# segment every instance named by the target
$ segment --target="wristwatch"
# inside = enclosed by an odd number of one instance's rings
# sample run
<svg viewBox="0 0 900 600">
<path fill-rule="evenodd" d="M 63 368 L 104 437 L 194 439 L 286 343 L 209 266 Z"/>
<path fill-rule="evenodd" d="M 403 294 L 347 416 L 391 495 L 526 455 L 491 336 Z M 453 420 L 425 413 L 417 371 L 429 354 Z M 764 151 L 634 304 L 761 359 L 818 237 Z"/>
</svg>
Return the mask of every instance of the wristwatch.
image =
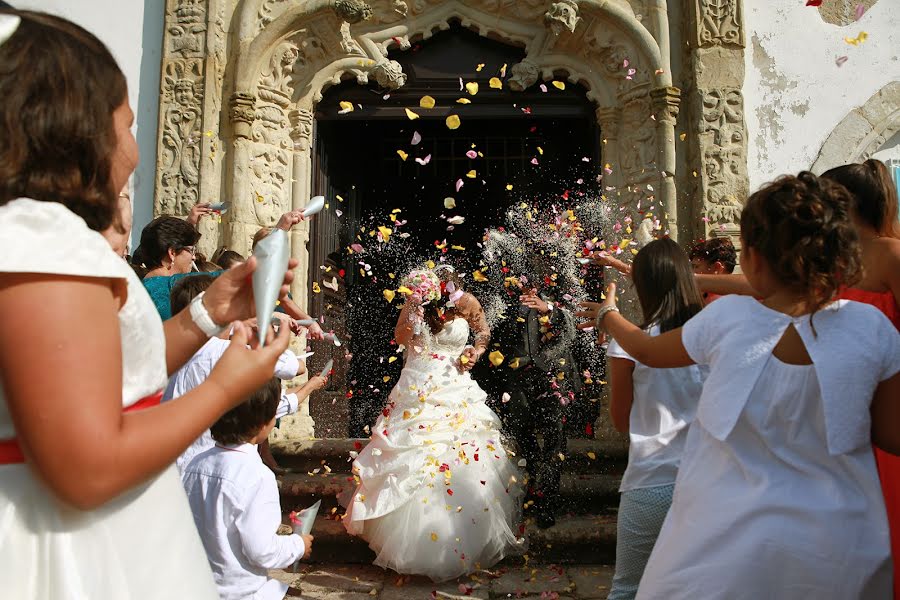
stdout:
<svg viewBox="0 0 900 600">
<path fill-rule="evenodd" d="M 202 301 L 206 292 L 201 292 L 189 303 L 189 309 L 192 320 L 204 334 L 209 337 L 213 337 L 218 335 L 223 332 L 226 326 L 219 325 L 214 322 L 208 311 Z"/>
</svg>

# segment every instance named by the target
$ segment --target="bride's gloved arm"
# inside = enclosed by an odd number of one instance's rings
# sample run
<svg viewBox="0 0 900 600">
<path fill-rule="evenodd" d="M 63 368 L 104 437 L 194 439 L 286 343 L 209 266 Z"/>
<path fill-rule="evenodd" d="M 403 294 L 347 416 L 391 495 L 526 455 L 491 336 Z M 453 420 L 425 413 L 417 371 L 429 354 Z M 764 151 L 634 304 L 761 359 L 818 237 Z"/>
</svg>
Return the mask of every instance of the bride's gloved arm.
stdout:
<svg viewBox="0 0 900 600">
<path fill-rule="evenodd" d="M 473 295 L 466 293 L 457 303 L 457 307 L 460 315 L 469 323 L 470 328 L 474 334 L 473 346 L 475 351 L 475 360 L 479 359 L 487 349 L 490 341 L 491 335 L 484 311 L 480 303 Z"/>
<path fill-rule="evenodd" d="M 415 323 L 419 310 L 419 305 L 409 298 L 402 309 L 395 328 L 394 334 L 394 338 L 398 345 L 407 345 L 415 333 Z"/>
</svg>

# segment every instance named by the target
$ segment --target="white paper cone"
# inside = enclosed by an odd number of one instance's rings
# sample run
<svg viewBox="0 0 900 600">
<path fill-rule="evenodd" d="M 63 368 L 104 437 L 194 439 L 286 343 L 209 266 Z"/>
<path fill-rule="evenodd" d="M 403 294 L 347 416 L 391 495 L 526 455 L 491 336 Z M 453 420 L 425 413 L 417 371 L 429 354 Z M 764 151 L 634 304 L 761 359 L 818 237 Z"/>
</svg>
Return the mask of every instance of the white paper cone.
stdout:
<svg viewBox="0 0 900 600">
<path fill-rule="evenodd" d="M 259 338 L 260 346 L 264 345 L 267 328 L 261 325 L 271 322 L 280 289 L 289 263 L 289 246 L 286 232 L 280 229 L 276 229 L 259 242 L 253 254 L 257 259 L 258 263 L 252 279 L 256 310 L 257 321 L 260 325 L 259 330 Z"/>
<path fill-rule="evenodd" d="M 295 320 L 295 323 L 300 326 L 307 327 L 311 326 L 317 322 L 313 319 L 298 319 L 300 320 Z"/>
<path fill-rule="evenodd" d="M 333 367 L 334 363 L 333 359 L 329 359 L 325 365 L 320 373 L 321 378 L 322 377 L 327 377 L 329 373 Z"/>
<path fill-rule="evenodd" d="M 303 211 L 303 217 L 307 218 L 316 214 L 320 212 L 324 208 L 325 200 L 324 196 L 316 196 L 311 198 L 307 205 Z"/>
<path fill-rule="evenodd" d="M 292 525 L 294 534 L 303 535 L 309 535 L 311 532 L 321 504 L 321 499 L 312 506 L 296 514 L 300 522 Z"/>
</svg>

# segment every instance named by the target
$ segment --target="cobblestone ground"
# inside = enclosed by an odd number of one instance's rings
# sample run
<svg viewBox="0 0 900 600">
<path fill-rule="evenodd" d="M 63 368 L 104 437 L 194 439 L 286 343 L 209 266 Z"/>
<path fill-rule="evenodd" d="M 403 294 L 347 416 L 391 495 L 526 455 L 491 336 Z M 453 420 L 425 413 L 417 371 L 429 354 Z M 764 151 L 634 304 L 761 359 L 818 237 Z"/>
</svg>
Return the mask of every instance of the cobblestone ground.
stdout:
<svg viewBox="0 0 900 600">
<path fill-rule="evenodd" d="M 293 594 L 311 600 L 434 600 L 442 599 L 459 600 L 473 599 L 498 600 L 507 598 L 553 600 L 575 600 L 606 599 L 613 571 L 611 566 L 596 565 L 560 566 L 546 565 L 505 567 L 459 579 L 454 582 L 435 584 L 426 578 L 403 576 L 368 565 L 304 565 L 297 572 L 271 571 L 272 576 L 291 585 Z"/>
</svg>

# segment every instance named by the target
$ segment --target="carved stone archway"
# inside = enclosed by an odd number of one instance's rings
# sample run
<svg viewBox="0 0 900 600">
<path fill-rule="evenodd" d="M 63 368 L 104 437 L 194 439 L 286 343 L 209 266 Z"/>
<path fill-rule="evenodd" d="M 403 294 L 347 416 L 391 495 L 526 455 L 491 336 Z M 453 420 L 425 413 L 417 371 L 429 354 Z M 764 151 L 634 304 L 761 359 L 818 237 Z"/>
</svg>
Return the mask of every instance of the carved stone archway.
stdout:
<svg viewBox="0 0 900 600">
<path fill-rule="evenodd" d="M 875 152 L 900 130 L 900 82 L 892 82 L 873 95 L 866 103 L 850 112 L 834 129 L 825 141 L 811 169 L 814 173 L 821 173 L 831 168 L 844 164 L 864 161 L 871 157 Z"/>
</svg>

